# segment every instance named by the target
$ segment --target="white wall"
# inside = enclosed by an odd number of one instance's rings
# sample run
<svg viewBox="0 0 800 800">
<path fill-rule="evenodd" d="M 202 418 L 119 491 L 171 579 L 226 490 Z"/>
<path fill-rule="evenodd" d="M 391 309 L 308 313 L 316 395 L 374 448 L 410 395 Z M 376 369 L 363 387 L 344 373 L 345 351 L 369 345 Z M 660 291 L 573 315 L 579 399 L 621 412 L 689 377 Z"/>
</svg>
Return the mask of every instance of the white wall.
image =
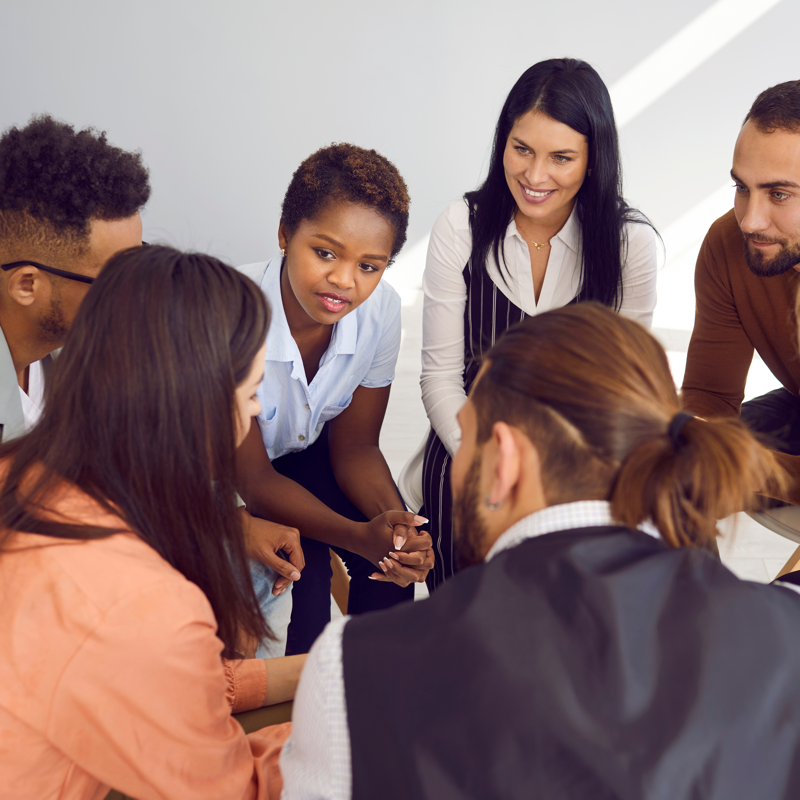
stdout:
<svg viewBox="0 0 800 800">
<path fill-rule="evenodd" d="M 484 169 L 496 116 L 508 90 L 525 67 L 548 56 L 573 55 L 593 62 L 611 87 L 712 4 L 711 0 L 672 0 L 668 2 L 565 0 L 551 3 L 461 0 L 391 3 L 350 0 L 282 3 L 250 0 L 144 0 L 125 4 L 111 0 L 5 0 L 0 11 L 0 73 L 3 77 L 0 128 L 25 123 L 33 113 L 46 111 L 80 126 L 90 124 L 106 130 L 114 144 L 141 149 L 151 169 L 154 192 L 145 217 L 147 238 L 210 251 L 232 262 L 254 261 L 274 254 L 280 200 L 294 167 L 311 151 L 331 141 L 349 141 L 380 150 L 398 165 L 413 195 L 410 245 L 422 238 L 445 203 L 476 185 Z M 800 23 L 800 1 L 783 0 L 621 129 L 628 194 L 663 230 L 725 182 L 737 126 L 758 91 L 776 82 L 800 76 L 796 41 Z"/>
</svg>

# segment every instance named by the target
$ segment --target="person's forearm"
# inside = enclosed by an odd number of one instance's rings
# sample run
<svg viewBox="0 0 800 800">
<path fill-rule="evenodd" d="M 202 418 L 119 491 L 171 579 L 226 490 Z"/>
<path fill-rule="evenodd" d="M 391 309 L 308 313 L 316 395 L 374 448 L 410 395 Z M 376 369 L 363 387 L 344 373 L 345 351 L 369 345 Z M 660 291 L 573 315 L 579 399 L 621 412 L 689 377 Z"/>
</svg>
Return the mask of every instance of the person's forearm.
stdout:
<svg viewBox="0 0 800 800">
<path fill-rule="evenodd" d="M 268 520 L 297 528 L 302 536 L 359 553 L 359 542 L 365 534 L 362 523 L 354 522 L 336 513 L 297 483 L 273 471 L 244 479 L 239 491 L 250 513 Z"/>
<path fill-rule="evenodd" d="M 300 655 L 279 657 L 266 660 L 267 682 L 266 696 L 264 702 L 265 707 L 294 699 L 299 679 L 307 654 Z"/>
<path fill-rule="evenodd" d="M 340 452 L 332 453 L 331 464 L 337 483 L 349 500 L 369 519 L 391 510 L 403 510 L 403 505 L 384 457 L 378 446 L 365 444 L 348 446 Z"/>
<path fill-rule="evenodd" d="M 689 388 L 684 384 L 680 397 L 683 409 L 689 413 L 706 419 L 724 417 L 736 417 L 739 412 L 738 408 L 728 400 L 713 393 L 701 389 Z"/>
</svg>

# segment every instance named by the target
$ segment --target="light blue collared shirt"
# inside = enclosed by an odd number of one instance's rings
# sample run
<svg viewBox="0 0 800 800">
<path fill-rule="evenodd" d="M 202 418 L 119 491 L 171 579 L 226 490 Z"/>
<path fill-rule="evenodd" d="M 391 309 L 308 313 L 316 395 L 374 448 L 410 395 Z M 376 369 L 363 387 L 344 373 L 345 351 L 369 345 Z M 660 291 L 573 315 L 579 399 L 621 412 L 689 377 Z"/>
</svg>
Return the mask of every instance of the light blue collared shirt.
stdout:
<svg viewBox="0 0 800 800">
<path fill-rule="evenodd" d="M 290 331 L 281 299 L 280 280 L 282 259 L 279 255 L 270 261 L 246 265 L 237 268 L 260 285 L 270 305 L 272 317 L 267 340 L 265 375 L 257 394 L 262 410 L 257 419 L 263 441 L 271 461 L 290 452 L 303 450 L 316 440 L 325 423 L 335 418 L 350 404 L 355 390 L 360 386 L 375 388 L 387 386 L 393 382 L 401 339 L 400 297 L 388 283 L 381 281 L 369 299 L 334 324 L 330 343 L 320 362 L 320 367 L 309 386 L 307 382 L 302 357 Z"/>
</svg>

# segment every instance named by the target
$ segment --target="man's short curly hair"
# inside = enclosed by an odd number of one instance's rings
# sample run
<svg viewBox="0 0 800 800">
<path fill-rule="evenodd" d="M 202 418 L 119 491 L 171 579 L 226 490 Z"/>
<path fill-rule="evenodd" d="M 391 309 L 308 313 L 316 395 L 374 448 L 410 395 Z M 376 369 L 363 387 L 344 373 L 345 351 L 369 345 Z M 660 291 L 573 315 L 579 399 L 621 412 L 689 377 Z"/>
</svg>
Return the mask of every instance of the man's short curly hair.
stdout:
<svg viewBox="0 0 800 800">
<path fill-rule="evenodd" d="M 93 219 L 116 220 L 132 216 L 147 202 L 150 192 L 149 175 L 139 152 L 127 152 L 108 143 L 105 133 L 89 128 L 76 132 L 72 126 L 46 115 L 34 116 L 24 128 L 9 128 L 0 139 L 0 237 L 11 239 L 33 239 L 41 243 L 54 239 L 79 246 L 88 241 L 90 223 Z"/>
<path fill-rule="evenodd" d="M 388 220 L 394 228 L 392 258 L 400 251 L 406 239 L 410 203 L 406 184 L 394 164 L 374 150 L 368 150 L 348 143 L 339 143 L 320 149 L 303 161 L 293 175 L 283 201 L 281 221 L 291 236 L 303 219 L 311 220 L 329 201 L 344 201 L 374 209 Z"/>
</svg>

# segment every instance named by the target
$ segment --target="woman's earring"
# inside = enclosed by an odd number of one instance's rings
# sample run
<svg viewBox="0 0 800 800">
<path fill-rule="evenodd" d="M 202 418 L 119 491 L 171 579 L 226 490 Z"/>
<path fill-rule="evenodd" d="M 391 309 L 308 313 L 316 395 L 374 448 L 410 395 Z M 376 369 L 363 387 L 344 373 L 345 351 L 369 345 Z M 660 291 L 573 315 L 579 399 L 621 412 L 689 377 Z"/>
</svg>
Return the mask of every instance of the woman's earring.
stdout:
<svg viewBox="0 0 800 800">
<path fill-rule="evenodd" d="M 592 172 L 591 168 L 589 168 L 587 172 L 587 176 L 591 176 Z"/>
<path fill-rule="evenodd" d="M 286 258 L 286 250 L 283 248 L 281 248 L 281 253 L 282 257 Z"/>
<path fill-rule="evenodd" d="M 487 495 L 485 498 L 485 503 L 486 507 L 490 510 L 495 510 L 499 509 L 502 505 L 503 501 L 501 500 L 496 503 L 490 503 L 490 497 Z"/>
</svg>

